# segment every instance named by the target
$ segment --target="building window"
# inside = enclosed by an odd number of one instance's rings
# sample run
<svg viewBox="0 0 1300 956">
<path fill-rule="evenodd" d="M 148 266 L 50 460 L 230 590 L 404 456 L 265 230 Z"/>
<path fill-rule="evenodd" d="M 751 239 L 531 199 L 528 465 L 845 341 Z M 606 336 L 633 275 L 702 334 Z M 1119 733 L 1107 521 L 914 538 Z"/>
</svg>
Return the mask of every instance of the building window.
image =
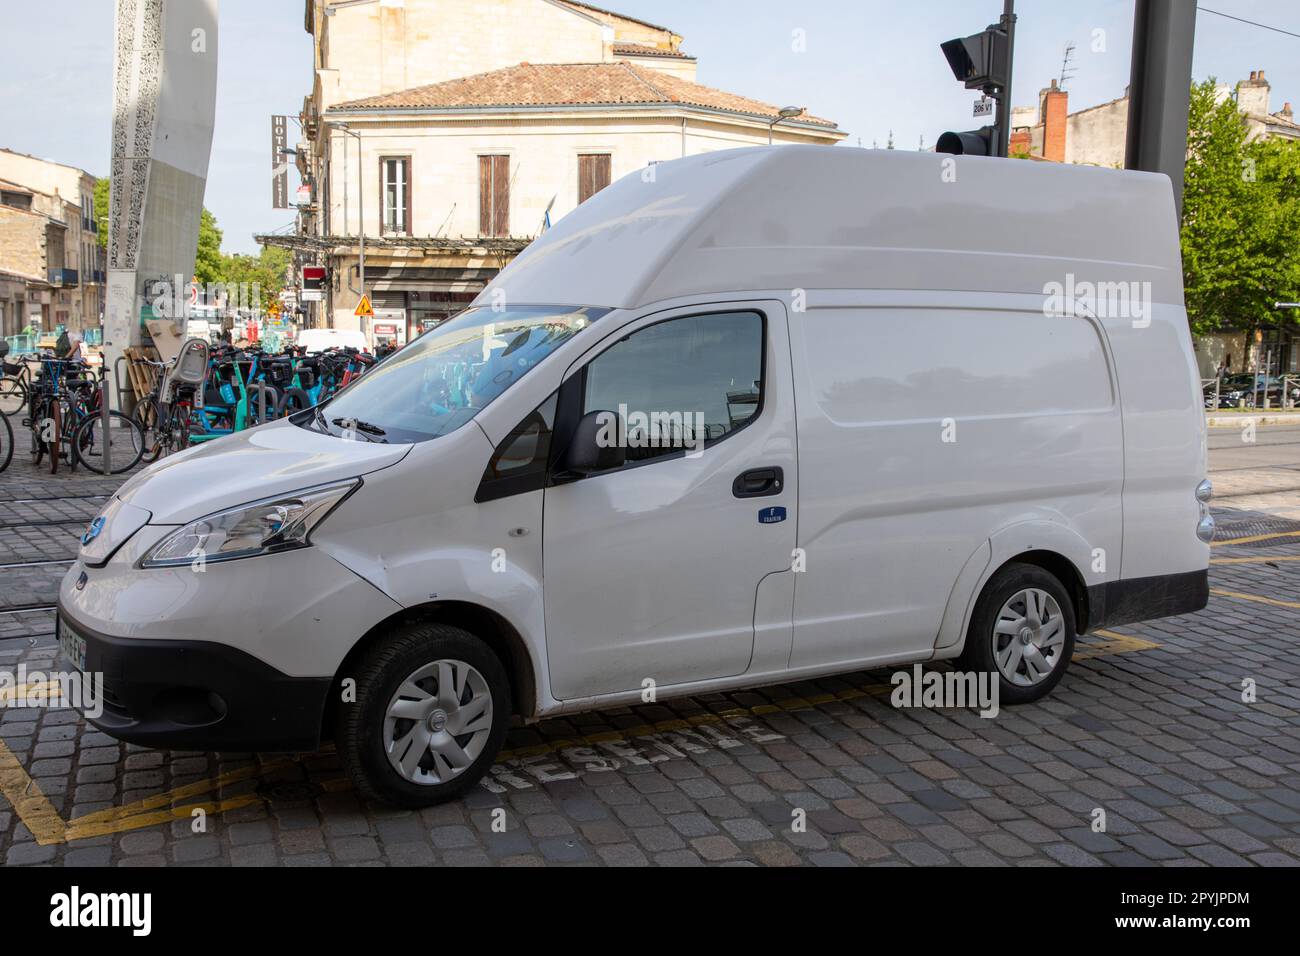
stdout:
<svg viewBox="0 0 1300 956">
<path fill-rule="evenodd" d="M 480 155 L 479 159 L 480 223 L 480 235 L 486 237 L 509 237 L 509 155 Z"/>
<path fill-rule="evenodd" d="M 411 234 L 411 214 L 410 163 L 409 157 L 382 157 L 381 161 L 382 201 L 382 231 L 387 234 Z"/>
<path fill-rule="evenodd" d="M 611 183 L 611 154 L 580 154 L 578 158 L 578 199 L 579 205 Z"/>
</svg>

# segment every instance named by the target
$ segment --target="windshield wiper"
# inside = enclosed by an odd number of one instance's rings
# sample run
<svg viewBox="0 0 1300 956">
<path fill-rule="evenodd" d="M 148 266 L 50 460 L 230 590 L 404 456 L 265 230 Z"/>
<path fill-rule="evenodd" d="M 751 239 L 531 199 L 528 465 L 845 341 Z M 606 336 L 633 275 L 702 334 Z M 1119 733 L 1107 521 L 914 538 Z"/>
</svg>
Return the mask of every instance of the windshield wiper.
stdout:
<svg viewBox="0 0 1300 956">
<path fill-rule="evenodd" d="M 347 429 L 350 429 L 378 436 L 382 436 L 386 435 L 386 430 L 376 425 L 359 420 L 339 417 L 332 420 L 333 425 Z"/>
<path fill-rule="evenodd" d="M 330 434 L 327 421 L 320 406 L 313 406 L 311 410 L 313 414 L 313 421 L 318 426 L 318 430 L 325 434 Z"/>
</svg>

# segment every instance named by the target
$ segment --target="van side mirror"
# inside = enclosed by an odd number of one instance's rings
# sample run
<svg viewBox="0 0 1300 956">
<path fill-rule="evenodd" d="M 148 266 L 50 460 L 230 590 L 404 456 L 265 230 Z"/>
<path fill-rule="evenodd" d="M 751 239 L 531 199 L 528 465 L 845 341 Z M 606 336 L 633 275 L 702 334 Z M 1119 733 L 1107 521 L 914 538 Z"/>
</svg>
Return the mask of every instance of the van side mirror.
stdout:
<svg viewBox="0 0 1300 956">
<path fill-rule="evenodd" d="M 619 441 L 618 415 L 614 412 L 597 410 L 588 413 L 579 420 L 569 445 L 561 461 L 561 470 L 579 477 L 622 467 L 626 460 L 626 448 Z"/>
</svg>

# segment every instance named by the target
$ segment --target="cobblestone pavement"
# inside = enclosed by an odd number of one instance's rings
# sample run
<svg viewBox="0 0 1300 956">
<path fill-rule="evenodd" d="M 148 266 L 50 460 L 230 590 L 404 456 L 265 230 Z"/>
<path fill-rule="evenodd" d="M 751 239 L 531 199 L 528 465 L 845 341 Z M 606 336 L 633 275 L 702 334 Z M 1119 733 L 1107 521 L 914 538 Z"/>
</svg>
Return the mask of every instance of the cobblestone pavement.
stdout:
<svg viewBox="0 0 1300 956">
<path fill-rule="evenodd" d="M 354 796 L 331 752 L 296 756 L 159 752 L 123 745 L 89 727 L 69 709 L 0 709 L 0 858 L 5 864 L 134 865 L 495 864 L 711 864 L 1296 865 L 1300 860 L 1300 529 L 1293 493 L 1271 511 L 1220 507 L 1210 607 L 1199 613 L 1081 638 L 1073 666 L 1050 699 L 985 720 L 968 711 L 898 710 L 888 703 L 888 672 L 876 672 L 547 721 L 513 731 L 491 778 L 460 801 L 416 813 L 366 807 Z M 0 670 L 49 668 L 55 661 L 50 603 L 83 524 L 102 506 L 117 479 L 41 475 L 20 459 L 0 480 Z M 1243 682 L 1254 682 L 1255 702 L 1243 703 Z"/>
</svg>

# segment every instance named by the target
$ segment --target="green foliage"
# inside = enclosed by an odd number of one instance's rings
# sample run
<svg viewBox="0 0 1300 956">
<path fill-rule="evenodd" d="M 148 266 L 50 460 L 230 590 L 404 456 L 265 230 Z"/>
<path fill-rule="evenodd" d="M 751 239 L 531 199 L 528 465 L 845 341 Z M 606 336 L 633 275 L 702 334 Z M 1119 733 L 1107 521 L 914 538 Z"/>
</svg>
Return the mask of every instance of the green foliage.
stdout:
<svg viewBox="0 0 1300 956">
<path fill-rule="evenodd" d="M 1194 334 L 1203 334 L 1222 328 L 1250 329 L 1294 322 L 1295 311 L 1276 311 L 1274 302 L 1300 299 L 1300 261 L 1296 256 L 1300 225 L 1300 143 L 1279 139 L 1247 142 L 1247 131 L 1233 99 L 1218 100 L 1213 78 L 1193 87 L 1190 110 L 1183 221 L 1181 239 L 1188 314 Z"/>
<path fill-rule="evenodd" d="M 279 297 L 279 293 L 287 285 L 288 271 L 292 263 L 292 255 L 288 250 L 275 247 L 263 247 L 257 256 L 238 254 L 221 255 L 221 281 L 232 289 L 245 282 L 250 288 L 255 284 L 259 288 L 261 299 L 261 306 L 264 310 Z"/>
<path fill-rule="evenodd" d="M 223 281 L 221 244 L 223 235 L 214 216 L 205 208 L 201 212 L 194 272 L 195 278 L 201 283 L 205 284 Z"/>
<path fill-rule="evenodd" d="M 93 197 L 94 214 L 97 221 L 98 233 L 98 244 L 107 248 L 110 211 L 110 179 L 105 177 L 96 180 Z"/>
</svg>

